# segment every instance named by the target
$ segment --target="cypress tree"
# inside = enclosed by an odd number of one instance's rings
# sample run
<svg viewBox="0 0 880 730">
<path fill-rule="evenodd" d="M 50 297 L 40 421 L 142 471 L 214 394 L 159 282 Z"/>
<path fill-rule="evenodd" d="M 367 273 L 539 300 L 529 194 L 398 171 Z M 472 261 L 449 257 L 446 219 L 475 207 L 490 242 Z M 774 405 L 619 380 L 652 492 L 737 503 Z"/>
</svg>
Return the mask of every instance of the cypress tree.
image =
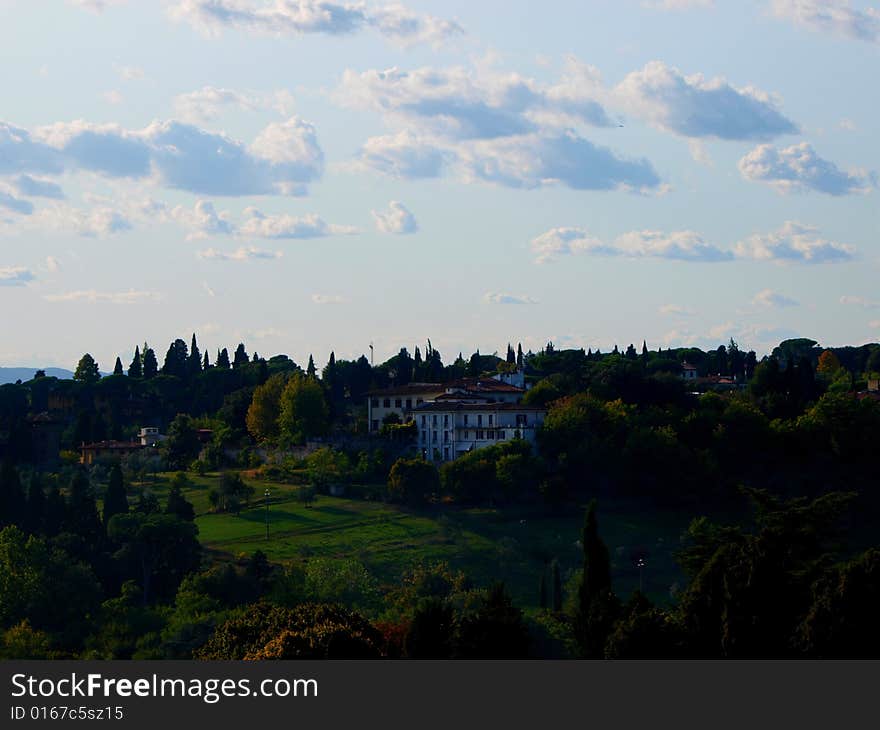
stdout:
<svg viewBox="0 0 880 730">
<path fill-rule="evenodd" d="M 121 359 L 117 356 L 115 363 L 113 374 L 116 375 L 123 375 L 124 371 Z"/>
<path fill-rule="evenodd" d="M 613 625 L 619 607 L 616 598 L 612 592 L 609 551 L 599 536 L 596 514 L 596 503 L 594 499 L 588 506 L 582 535 L 583 557 L 583 569 L 575 621 L 575 634 L 584 657 L 589 658 L 600 658 L 604 656 L 604 645 Z"/>
<path fill-rule="evenodd" d="M 230 361 L 228 351 L 225 347 L 220 350 L 219 349 L 216 361 L 216 366 L 218 369 L 222 369 L 226 370 L 230 369 Z"/>
<path fill-rule="evenodd" d="M 202 370 L 202 360 L 200 351 L 197 344 L 195 332 L 193 333 L 190 348 L 188 360 L 188 371 L 189 375 L 196 375 Z"/>
<path fill-rule="evenodd" d="M 314 378 L 316 374 L 316 369 L 312 355 L 310 354 L 306 372 L 308 376 Z"/>
<path fill-rule="evenodd" d="M 142 356 L 143 360 L 143 376 L 144 380 L 154 378 L 158 373 L 158 362 L 154 351 L 145 342 L 145 344 Z"/>
<path fill-rule="evenodd" d="M 521 343 L 518 343 L 517 351 L 516 362 L 518 368 L 522 368 L 524 365 L 524 357 L 522 348 Z"/>
<path fill-rule="evenodd" d="M 207 351 L 206 350 L 203 357 L 202 368 L 203 371 L 207 371 L 211 366 L 209 360 L 209 356 Z"/>
<path fill-rule="evenodd" d="M 117 463 L 112 467 L 109 479 L 108 487 L 105 495 L 103 511 L 103 524 L 106 530 L 111 518 L 117 514 L 124 514 L 128 512 L 129 508 L 121 466 Z"/>
<path fill-rule="evenodd" d="M 175 515 L 183 520 L 191 522 L 195 520 L 195 512 L 193 506 L 183 495 L 181 483 L 186 481 L 185 475 L 179 474 L 172 480 L 169 491 L 165 511 L 166 514 Z"/>
<path fill-rule="evenodd" d="M 140 379 L 143 373 L 140 350 L 138 346 L 137 346 L 131 363 L 128 370 L 128 376 L 132 378 Z"/>
<path fill-rule="evenodd" d="M 510 343 L 508 343 L 507 347 L 506 362 L 513 365 L 516 361 L 516 356 L 512 347 Z"/>
</svg>

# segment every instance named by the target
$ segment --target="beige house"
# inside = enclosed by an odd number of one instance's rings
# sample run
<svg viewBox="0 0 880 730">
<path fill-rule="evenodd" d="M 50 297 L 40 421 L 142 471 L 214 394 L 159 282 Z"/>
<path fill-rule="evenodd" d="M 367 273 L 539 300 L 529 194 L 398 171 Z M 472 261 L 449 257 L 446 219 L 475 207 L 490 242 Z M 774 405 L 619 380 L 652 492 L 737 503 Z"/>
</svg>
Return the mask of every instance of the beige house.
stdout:
<svg viewBox="0 0 880 730">
<path fill-rule="evenodd" d="M 381 429 L 384 419 L 392 413 L 397 415 L 402 423 L 406 421 L 406 412 L 445 393 L 445 385 L 435 383 L 408 383 L 410 384 L 368 392 L 368 417 L 369 429 L 371 433 L 376 433 Z"/>
</svg>

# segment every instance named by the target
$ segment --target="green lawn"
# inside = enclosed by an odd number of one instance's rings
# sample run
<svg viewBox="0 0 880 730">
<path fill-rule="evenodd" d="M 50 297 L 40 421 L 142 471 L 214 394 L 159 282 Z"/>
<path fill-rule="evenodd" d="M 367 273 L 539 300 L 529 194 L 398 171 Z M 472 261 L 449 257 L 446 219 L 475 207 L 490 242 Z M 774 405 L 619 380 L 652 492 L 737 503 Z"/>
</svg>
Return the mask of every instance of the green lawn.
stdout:
<svg viewBox="0 0 880 730">
<path fill-rule="evenodd" d="M 207 494 L 218 475 L 190 476 L 196 486 L 185 493 L 196 509 L 201 543 L 216 554 L 248 555 L 260 548 L 275 562 L 303 560 L 310 556 L 358 558 L 385 584 L 396 584 L 407 567 L 420 561 L 446 560 L 482 585 L 503 579 L 519 606 L 537 606 L 540 576 L 546 561 L 558 559 L 564 576 L 580 566 L 579 538 L 583 517 L 582 508 L 561 515 L 541 514 L 526 508 L 490 509 L 459 509 L 449 506 L 412 511 L 381 503 L 319 495 L 309 508 L 296 500 L 298 487 L 246 479 L 255 489 L 254 503 L 239 515 L 211 513 Z M 672 511 L 645 511 L 642 507 L 600 504 L 599 517 L 600 532 L 611 553 L 616 592 L 625 598 L 640 584 L 633 556 L 637 551 L 647 554 L 644 582 L 645 592 L 656 601 L 668 601 L 670 585 L 682 580 L 671 556 L 691 516 Z M 263 492 L 268 487 L 271 493 L 269 504 L 269 540 L 266 534 Z M 148 485 L 164 501 L 166 476 Z"/>
</svg>

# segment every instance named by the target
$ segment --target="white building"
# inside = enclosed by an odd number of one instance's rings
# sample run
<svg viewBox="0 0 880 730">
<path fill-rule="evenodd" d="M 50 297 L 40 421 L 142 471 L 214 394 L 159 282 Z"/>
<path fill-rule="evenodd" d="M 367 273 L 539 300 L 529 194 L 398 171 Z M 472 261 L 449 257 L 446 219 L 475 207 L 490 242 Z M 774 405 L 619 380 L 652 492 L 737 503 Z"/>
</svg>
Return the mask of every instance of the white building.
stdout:
<svg viewBox="0 0 880 730">
<path fill-rule="evenodd" d="M 688 381 L 692 381 L 698 379 L 698 371 L 697 367 L 689 363 L 685 362 L 682 365 L 682 371 L 681 376 L 684 380 Z"/>
<path fill-rule="evenodd" d="M 410 414 L 418 426 L 418 447 L 427 461 L 434 462 L 451 461 L 468 452 L 518 438 L 534 443 L 537 430 L 543 423 L 547 412 L 544 408 L 524 406 L 518 403 L 496 402 L 467 402 L 435 401 L 414 408 Z"/>
<path fill-rule="evenodd" d="M 165 439 L 165 435 L 160 434 L 158 427 L 144 427 L 139 430 L 138 437 L 141 446 L 152 446 L 160 442 Z"/>
</svg>

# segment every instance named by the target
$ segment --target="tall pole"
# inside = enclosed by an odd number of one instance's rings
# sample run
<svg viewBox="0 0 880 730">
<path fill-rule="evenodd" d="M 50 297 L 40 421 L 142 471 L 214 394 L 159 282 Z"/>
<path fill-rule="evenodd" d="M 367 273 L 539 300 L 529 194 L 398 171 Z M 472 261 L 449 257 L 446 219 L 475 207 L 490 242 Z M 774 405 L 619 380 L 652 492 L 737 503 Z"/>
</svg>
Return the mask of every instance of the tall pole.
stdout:
<svg viewBox="0 0 880 730">
<path fill-rule="evenodd" d="M 265 499 L 265 518 L 266 538 L 267 542 L 269 539 L 269 504 L 270 490 L 267 488 L 264 493 Z"/>
</svg>

